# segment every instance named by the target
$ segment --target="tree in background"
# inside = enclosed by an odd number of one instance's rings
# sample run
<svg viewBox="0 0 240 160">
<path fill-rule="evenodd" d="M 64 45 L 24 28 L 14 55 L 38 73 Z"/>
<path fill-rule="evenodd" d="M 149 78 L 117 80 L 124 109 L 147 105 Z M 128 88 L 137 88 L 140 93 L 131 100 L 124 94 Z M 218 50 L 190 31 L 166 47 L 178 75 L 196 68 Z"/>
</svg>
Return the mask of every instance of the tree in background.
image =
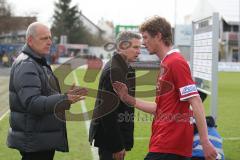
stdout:
<svg viewBox="0 0 240 160">
<path fill-rule="evenodd" d="M 0 0 L 0 16 L 4 16 L 9 17 L 12 15 L 12 9 L 10 5 L 5 1 L 7 0 Z"/>
<path fill-rule="evenodd" d="M 54 37 L 55 35 L 57 38 L 57 44 L 58 42 L 59 44 L 61 35 L 66 35 L 68 43 L 73 43 L 95 45 L 99 45 L 103 42 L 101 37 L 97 35 L 93 35 L 84 27 L 82 22 L 80 19 L 81 13 L 78 9 L 77 5 L 70 7 L 71 0 L 58 0 L 58 2 L 55 2 L 55 8 L 53 18 L 53 24 L 51 29 Z"/>
</svg>

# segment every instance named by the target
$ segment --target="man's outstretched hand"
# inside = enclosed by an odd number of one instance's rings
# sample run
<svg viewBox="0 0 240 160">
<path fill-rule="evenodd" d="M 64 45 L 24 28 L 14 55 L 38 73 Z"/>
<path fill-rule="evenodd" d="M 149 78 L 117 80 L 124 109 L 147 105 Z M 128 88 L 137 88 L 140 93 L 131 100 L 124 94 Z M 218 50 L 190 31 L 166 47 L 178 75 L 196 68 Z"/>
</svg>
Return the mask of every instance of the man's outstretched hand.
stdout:
<svg viewBox="0 0 240 160">
<path fill-rule="evenodd" d="M 76 87 L 74 83 L 69 90 L 68 90 L 66 94 L 68 98 L 68 100 L 70 103 L 71 104 L 72 104 L 78 101 L 85 99 L 85 97 L 88 93 L 88 90 L 86 88 L 82 88 L 77 86 Z"/>
<path fill-rule="evenodd" d="M 126 84 L 123 83 L 118 81 L 115 81 L 112 85 L 114 90 L 117 94 L 121 100 L 122 101 L 130 105 L 134 105 L 133 106 L 137 103 L 136 102 L 135 98 L 129 95 L 128 93 L 128 89 L 126 85 Z"/>
</svg>

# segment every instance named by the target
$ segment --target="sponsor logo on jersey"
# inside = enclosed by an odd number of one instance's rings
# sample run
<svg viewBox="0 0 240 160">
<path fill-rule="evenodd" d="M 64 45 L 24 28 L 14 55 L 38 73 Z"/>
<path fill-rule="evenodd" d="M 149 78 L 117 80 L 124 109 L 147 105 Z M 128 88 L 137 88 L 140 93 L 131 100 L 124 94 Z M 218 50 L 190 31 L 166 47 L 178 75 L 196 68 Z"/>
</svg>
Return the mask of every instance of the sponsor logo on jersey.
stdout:
<svg viewBox="0 0 240 160">
<path fill-rule="evenodd" d="M 180 91 L 182 96 L 185 95 L 197 92 L 197 89 L 195 85 L 194 84 L 192 85 L 185 86 L 181 88 L 180 87 Z"/>
</svg>

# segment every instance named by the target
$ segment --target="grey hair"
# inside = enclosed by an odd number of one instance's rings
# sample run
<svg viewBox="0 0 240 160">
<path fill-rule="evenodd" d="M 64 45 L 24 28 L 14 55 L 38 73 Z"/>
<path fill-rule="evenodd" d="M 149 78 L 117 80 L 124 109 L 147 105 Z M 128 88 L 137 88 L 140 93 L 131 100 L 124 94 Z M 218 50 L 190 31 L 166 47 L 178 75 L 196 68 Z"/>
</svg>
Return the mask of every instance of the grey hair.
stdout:
<svg viewBox="0 0 240 160">
<path fill-rule="evenodd" d="M 26 34 L 26 39 L 27 39 L 31 36 L 35 36 L 36 35 L 36 31 L 37 27 L 41 26 L 45 26 L 45 25 L 39 22 L 34 22 L 30 24 L 27 29 Z"/>
<path fill-rule="evenodd" d="M 118 46 L 123 42 L 129 41 L 133 39 L 141 39 L 141 38 L 140 34 L 128 31 L 122 31 L 124 32 L 120 32 L 117 37 L 116 40 L 116 45 Z"/>
</svg>

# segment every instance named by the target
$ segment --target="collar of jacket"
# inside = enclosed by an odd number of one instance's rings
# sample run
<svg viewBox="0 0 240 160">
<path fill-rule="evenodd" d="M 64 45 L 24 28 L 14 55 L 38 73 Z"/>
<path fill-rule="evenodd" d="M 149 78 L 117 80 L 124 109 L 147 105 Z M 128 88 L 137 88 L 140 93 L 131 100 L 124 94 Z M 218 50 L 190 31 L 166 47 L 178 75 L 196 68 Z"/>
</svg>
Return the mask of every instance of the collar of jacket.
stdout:
<svg viewBox="0 0 240 160">
<path fill-rule="evenodd" d="M 51 70 L 52 72 L 51 68 L 47 63 L 47 61 L 45 57 L 41 57 L 34 52 L 26 43 L 23 47 L 22 52 L 30 57 L 39 64 L 43 66 L 45 66 Z"/>
<path fill-rule="evenodd" d="M 115 59 L 121 67 L 123 70 L 127 72 L 128 70 L 128 64 L 123 58 L 120 54 L 116 53 L 114 53 L 113 59 Z"/>
</svg>

